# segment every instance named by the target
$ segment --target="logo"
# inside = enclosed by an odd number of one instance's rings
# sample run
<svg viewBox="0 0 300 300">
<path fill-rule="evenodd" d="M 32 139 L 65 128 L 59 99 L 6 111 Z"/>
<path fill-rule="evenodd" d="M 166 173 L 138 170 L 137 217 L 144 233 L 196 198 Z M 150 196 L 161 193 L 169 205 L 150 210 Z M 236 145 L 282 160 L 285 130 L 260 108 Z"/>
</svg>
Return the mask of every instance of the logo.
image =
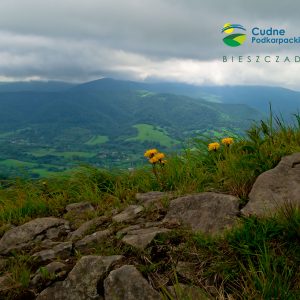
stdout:
<svg viewBox="0 0 300 300">
<path fill-rule="evenodd" d="M 221 31 L 223 33 L 227 34 L 228 36 L 227 35 L 224 39 L 223 37 L 223 42 L 227 45 L 231 47 L 236 47 L 242 45 L 246 40 L 246 34 L 244 33 L 235 33 L 234 34 L 235 30 L 239 30 L 246 31 L 246 30 L 242 25 L 238 24 L 234 24 L 226 23 L 223 27 Z"/>
</svg>

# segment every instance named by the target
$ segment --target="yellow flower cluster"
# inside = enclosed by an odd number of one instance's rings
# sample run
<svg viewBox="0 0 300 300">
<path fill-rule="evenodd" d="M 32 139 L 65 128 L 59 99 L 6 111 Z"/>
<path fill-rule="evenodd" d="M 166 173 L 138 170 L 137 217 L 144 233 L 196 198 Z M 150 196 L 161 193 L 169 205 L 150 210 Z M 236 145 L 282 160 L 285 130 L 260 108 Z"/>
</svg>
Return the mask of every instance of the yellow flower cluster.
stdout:
<svg viewBox="0 0 300 300">
<path fill-rule="evenodd" d="M 222 140 L 222 144 L 229 146 L 229 145 L 233 144 L 234 140 L 233 142 L 233 138 L 227 137 L 228 138 L 223 138 Z"/>
<path fill-rule="evenodd" d="M 212 143 L 208 144 L 208 150 L 211 151 L 216 151 L 220 148 L 220 144 L 217 142 Z M 221 142 L 223 142 L 221 143 L 227 146 L 229 146 L 234 143 L 234 142 L 233 138 L 227 137 L 228 138 L 223 138 Z"/>
<path fill-rule="evenodd" d="M 166 154 L 158 152 L 157 149 L 148 149 L 144 154 L 145 157 L 149 158 L 149 162 L 154 165 L 154 164 L 158 163 L 162 164 L 162 165 L 166 163 L 166 160 L 164 160 Z"/>
<path fill-rule="evenodd" d="M 220 148 L 220 144 L 217 142 L 213 142 L 215 143 L 210 143 L 208 146 L 208 150 L 211 151 L 216 151 Z"/>
<path fill-rule="evenodd" d="M 158 153 L 158 150 L 156 149 L 151 149 L 147 150 L 144 154 L 144 156 L 148 158 L 152 158 L 154 155 Z"/>
</svg>

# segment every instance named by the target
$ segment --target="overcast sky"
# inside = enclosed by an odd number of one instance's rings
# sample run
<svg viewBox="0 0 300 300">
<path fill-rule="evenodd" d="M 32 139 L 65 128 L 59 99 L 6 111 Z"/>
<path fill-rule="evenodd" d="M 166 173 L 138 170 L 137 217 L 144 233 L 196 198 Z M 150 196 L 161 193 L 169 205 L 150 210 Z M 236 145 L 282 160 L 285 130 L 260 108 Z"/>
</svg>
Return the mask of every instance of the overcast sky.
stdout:
<svg viewBox="0 0 300 300">
<path fill-rule="evenodd" d="M 221 1 L 217 0 L 204 1 L 200 0 L 0 0 L 0 81 L 40 79 L 45 80 L 59 80 L 80 82 L 105 77 L 109 77 L 136 80 L 156 80 L 177 81 L 198 84 L 242 84 L 277 85 L 300 90 L 300 63 L 222 63 L 222 55 L 277 55 L 293 57 L 300 54 L 300 44 L 289 47 L 269 45 L 254 46 L 248 41 L 240 47 L 231 48 L 223 44 L 221 30 L 225 23 L 240 23 L 250 30 L 252 26 L 285 28 L 290 36 L 300 36 L 300 0 L 287 0 L 283 1 L 265 0 L 238 1 L 234 0 Z"/>
</svg>

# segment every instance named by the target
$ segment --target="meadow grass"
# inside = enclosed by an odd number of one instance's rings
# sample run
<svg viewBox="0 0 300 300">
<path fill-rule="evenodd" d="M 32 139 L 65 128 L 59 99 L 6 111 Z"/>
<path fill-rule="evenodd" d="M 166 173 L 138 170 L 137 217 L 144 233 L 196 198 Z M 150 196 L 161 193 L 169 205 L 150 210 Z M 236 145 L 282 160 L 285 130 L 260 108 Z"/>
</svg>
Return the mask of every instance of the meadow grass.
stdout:
<svg viewBox="0 0 300 300">
<path fill-rule="evenodd" d="M 97 215 L 110 215 L 115 208 L 122 208 L 135 202 L 135 193 L 155 190 L 172 191 L 178 195 L 207 191 L 216 191 L 234 195 L 239 198 L 241 208 L 247 203 L 250 190 L 258 175 L 276 166 L 283 156 L 300 151 L 300 116 L 295 116 L 295 125 L 287 125 L 278 118 L 271 116 L 270 120 L 255 124 L 247 131 L 245 136 L 235 139 L 232 145 L 221 145 L 217 151 L 208 151 L 207 146 L 209 142 L 221 142 L 202 137 L 195 139 L 192 146 L 178 154 L 168 155 L 166 164 L 146 165 L 142 168 L 131 171 L 107 171 L 88 166 L 80 168 L 68 176 L 36 180 L 21 178 L 0 182 L 0 237 L 13 225 L 19 225 L 36 217 L 51 216 L 62 216 L 65 212 L 65 206 L 70 203 L 88 201 L 95 205 Z M 133 252 L 139 260 L 141 271 L 148 276 L 154 276 L 158 273 L 174 273 L 175 263 L 180 260 L 195 262 L 197 266 L 195 278 L 187 283 L 199 287 L 210 297 L 221 299 L 283 299 L 299 299 L 300 281 L 299 269 L 300 261 L 300 208 L 286 205 L 276 216 L 268 218 L 241 218 L 240 224 L 221 237 L 213 237 L 182 231 L 175 231 L 164 237 L 159 237 L 150 250 L 140 254 Z M 26 287 L 31 267 L 25 256 L 11 257 L 10 265 L 17 271 L 12 275 L 13 280 Z M 131 256 L 131 252 L 114 240 L 111 244 L 99 245 L 97 253 L 125 253 Z M 162 293 L 166 299 L 172 299 L 168 291 L 162 288 Z M 174 286 L 178 282 L 174 274 Z M 177 292 L 181 294 L 180 285 Z M 210 286 L 214 287 L 213 293 Z"/>
</svg>

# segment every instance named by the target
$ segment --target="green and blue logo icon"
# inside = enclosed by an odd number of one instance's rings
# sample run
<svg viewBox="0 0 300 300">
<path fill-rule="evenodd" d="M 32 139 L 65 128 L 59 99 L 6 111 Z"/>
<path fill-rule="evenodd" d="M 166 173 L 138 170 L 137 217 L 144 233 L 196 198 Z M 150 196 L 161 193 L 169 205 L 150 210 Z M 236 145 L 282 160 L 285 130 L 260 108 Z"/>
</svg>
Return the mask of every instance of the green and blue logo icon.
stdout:
<svg viewBox="0 0 300 300">
<path fill-rule="evenodd" d="M 236 47 L 242 45 L 246 40 L 246 34 L 244 33 L 233 33 L 238 30 L 241 31 L 246 31 L 246 30 L 242 25 L 238 24 L 225 23 L 221 31 L 223 33 L 227 34 L 227 35 L 224 39 L 223 37 L 223 42 L 227 45 L 231 47 Z"/>
</svg>

